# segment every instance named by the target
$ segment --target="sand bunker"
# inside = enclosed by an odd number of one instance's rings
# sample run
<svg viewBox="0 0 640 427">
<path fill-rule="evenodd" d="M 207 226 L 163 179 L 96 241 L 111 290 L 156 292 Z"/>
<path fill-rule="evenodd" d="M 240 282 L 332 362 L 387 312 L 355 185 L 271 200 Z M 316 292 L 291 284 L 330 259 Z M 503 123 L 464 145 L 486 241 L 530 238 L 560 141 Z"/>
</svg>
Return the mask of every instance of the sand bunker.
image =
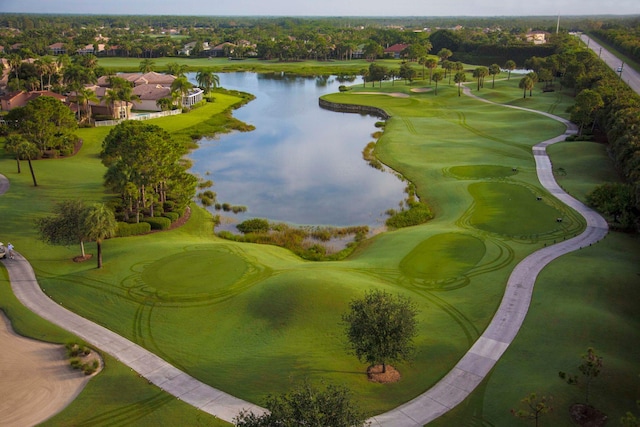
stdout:
<svg viewBox="0 0 640 427">
<path fill-rule="evenodd" d="M 411 92 L 418 93 L 423 93 L 428 92 L 434 90 L 431 88 L 413 88 L 412 87 Z"/>
<path fill-rule="evenodd" d="M 402 98 L 408 98 L 409 96 L 408 94 L 395 92 L 391 93 L 379 92 L 352 92 L 355 94 L 379 95 L 385 95 L 393 97 Z"/>
<path fill-rule="evenodd" d="M 70 367 L 64 346 L 45 343 L 19 336 L 11 328 L 10 323 L 4 314 L 0 311 L 0 383 L 0 426 L 33 426 L 49 418 L 62 410 L 80 393 L 91 377 L 84 375 L 80 370 L 74 370 Z"/>
</svg>

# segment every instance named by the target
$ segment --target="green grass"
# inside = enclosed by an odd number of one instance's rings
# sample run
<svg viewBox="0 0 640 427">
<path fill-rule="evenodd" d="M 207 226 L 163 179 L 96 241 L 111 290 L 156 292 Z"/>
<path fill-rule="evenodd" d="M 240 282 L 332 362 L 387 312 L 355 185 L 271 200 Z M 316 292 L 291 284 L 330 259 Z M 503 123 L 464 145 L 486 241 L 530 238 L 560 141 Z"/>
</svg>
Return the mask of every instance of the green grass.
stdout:
<svg viewBox="0 0 640 427">
<path fill-rule="evenodd" d="M 346 260 L 338 262 L 305 262 L 282 248 L 224 241 L 214 237 L 211 215 L 193 205 L 191 221 L 177 230 L 143 236 L 108 240 L 104 245 L 105 267 L 98 272 L 92 262 L 77 264 L 70 261 L 80 248 L 49 247 L 36 240 L 31 221 L 49 211 L 54 201 L 76 194 L 92 201 L 107 198 L 100 185 L 104 170 L 97 156 L 107 129 L 82 129 L 85 144 L 80 154 L 70 159 L 34 162 L 42 187 L 32 188 L 28 174 L 15 174 L 15 160 L 0 158 L 0 170 L 11 179 L 11 190 L 0 199 L 1 234 L 32 262 L 41 285 L 58 302 L 140 344 L 198 378 L 233 395 L 261 404 L 267 394 L 287 391 L 293 382 L 305 378 L 343 384 L 352 389 L 364 410 L 371 415 L 387 410 L 418 395 L 443 376 L 484 330 L 498 305 L 513 266 L 532 251 L 579 232 L 585 224 L 576 214 L 553 200 L 537 181 L 531 146 L 562 133 L 565 126 L 548 118 L 526 112 L 507 109 L 457 95 L 455 85 L 439 84 L 438 93 L 410 91 L 426 85 L 424 81 L 408 85 L 400 81 L 383 83 L 382 91 L 409 93 L 410 98 L 357 94 L 370 88 L 326 96 L 330 101 L 371 105 L 383 108 L 392 115 L 375 149 L 378 157 L 416 185 L 418 196 L 432 207 L 436 217 L 426 224 L 381 234 L 362 245 Z M 414 362 L 399 364 L 403 380 L 390 386 L 368 383 L 364 365 L 347 353 L 340 319 L 350 300 L 372 287 L 411 296 L 420 307 L 420 330 Z M 598 303 L 597 313 L 612 313 L 623 301 L 607 293 L 602 301 L 580 299 L 553 325 L 528 321 L 520 336 L 532 335 L 505 353 L 504 376 L 497 376 L 503 362 L 470 402 L 447 417 L 450 426 L 470 419 L 470 413 L 496 420 L 519 400 L 521 389 L 513 386 L 541 374 L 519 357 L 540 347 L 563 354 L 563 369 L 593 342 L 616 345 L 600 328 L 587 329 L 570 344 L 565 337 L 577 322 L 595 326 L 599 320 L 590 316 Z M 561 292 L 568 275 L 593 287 L 588 275 L 596 270 L 580 268 L 584 254 L 596 254 L 601 272 L 615 266 L 628 284 L 637 263 L 638 248 L 628 243 L 626 257 L 611 258 L 607 239 L 606 243 L 556 261 L 561 267 L 544 271 L 539 282 L 554 284 L 553 292 Z M 585 191 L 610 174 L 604 165 L 593 178 L 589 170 L 603 162 L 603 151 L 580 143 L 565 144 L 553 162 L 556 169 L 564 164 L 569 191 Z M 224 96 L 189 114 L 154 121 L 175 134 L 188 134 L 234 101 Z M 111 382 L 119 376 L 107 370 L 95 384 L 96 394 L 84 394 L 57 418 L 60 424 L 68 423 L 102 392 L 112 398 Z M 555 297 L 536 291 L 531 318 L 546 318 L 536 310 L 557 304 Z M 517 102 L 514 88 L 496 82 L 496 91 L 507 100 Z M 172 416 L 188 409 L 164 404 L 144 417 L 154 417 L 166 410 Z M 121 397 L 120 408 L 145 406 L 132 393 Z M 638 328 L 625 328 L 616 339 L 638 342 Z M 619 400 L 625 403 L 637 396 L 621 387 Z M 628 362 L 613 365 L 616 379 L 623 376 Z M 619 359 L 632 360 L 636 353 L 620 348 Z M 633 325 L 639 317 L 626 309 L 623 319 Z M 542 98 L 527 105 L 549 111 Z M 596 287 L 616 287 L 620 275 Z M 540 364 L 557 356 L 542 354 Z M 501 389 L 513 391 L 507 397 L 499 395 Z M 551 385 L 556 377 L 538 379 Z M 154 418 L 139 418 L 142 426 Z M 39 321 L 27 330 L 40 330 Z M 577 156 L 588 151 L 588 161 Z M 554 221 L 559 215 L 566 219 L 560 224 Z M 149 386 L 151 402 L 156 391 Z"/>
</svg>

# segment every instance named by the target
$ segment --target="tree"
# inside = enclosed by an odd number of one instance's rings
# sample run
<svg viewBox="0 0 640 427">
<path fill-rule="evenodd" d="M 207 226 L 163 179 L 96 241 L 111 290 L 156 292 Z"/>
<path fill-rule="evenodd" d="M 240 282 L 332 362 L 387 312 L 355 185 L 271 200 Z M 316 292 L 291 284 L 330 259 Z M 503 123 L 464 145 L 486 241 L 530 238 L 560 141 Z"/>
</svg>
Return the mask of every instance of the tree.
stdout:
<svg viewBox="0 0 640 427">
<path fill-rule="evenodd" d="M 219 76 L 211 71 L 198 71 L 196 74 L 196 80 L 199 86 L 203 89 L 205 94 L 208 94 L 212 88 L 216 88 L 220 86 L 220 81 Z"/>
<path fill-rule="evenodd" d="M 8 56 L 8 64 L 11 72 L 12 70 L 15 74 L 15 78 L 17 82 L 16 89 L 19 90 L 20 88 L 19 72 L 22 64 L 22 59 L 18 54 L 14 53 Z"/>
<path fill-rule="evenodd" d="M 269 412 L 262 415 L 256 415 L 247 411 L 242 411 L 233 421 L 236 426 L 243 427 L 305 426 L 310 427 L 360 427 L 368 425 L 364 415 L 352 401 L 352 392 L 344 386 L 329 385 L 323 390 L 316 387 L 306 381 L 302 384 L 297 386 L 291 392 L 276 396 L 271 395 L 267 398 L 266 405 Z"/>
<path fill-rule="evenodd" d="M 79 200 L 69 200 L 59 202 L 54 205 L 53 211 L 54 215 L 37 219 L 36 224 L 39 233 L 40 239 L 49 244 L 58 245 L 63 245 L 80 244 L 81 252 L 83 258 L 85 257 L 84 240 L 87 234 L 86 225 L 85 221 L 88 210 L 83 201 Z"/>
<path fill-rule="evenodd" d="M 473 73 L 473 77 L 477 79 L 477 90 L 479 91 L 482 86 L 483 88 L 484 82 L 484 78 L 488 75 L 489 71 L 487 67 L 483 66 L 480 66 L 475 69 Z"/>
<path fill-rule="evenodd" d="M 529 88 L 529 95 L 531 98 L 532 94 L 532 91 L 535 85 L 539 80 L 538 74 L 536 72 L 532 71 L 527 74 L 527 75 L 531 80 L 531 85 Z"/>
<path fill-rule="evenodd" d="M 438 52 L 438 56 L 442 62 L 443 62 L 449 59 L 453 54 L 451 50 L 446 48 L 443 48 Z"/>
<path fill-rule="evenodd" d="M 435 95 L 437 95 L 438 83 L 438 82 L 444 78 L 442 70 L 439 70 L 433 74 L 432 77 L 433 81 L 435 81 Z"/>
<path fill-rule="evenodd" d="M 501 70 L 499 65 L 497 64 L 492 64 L 488 69 L 489 75 L 493 76 L 492 77 L 492 88 L 496 87 L 495 86 L 495 76 L 499 74 Z"/>
<path fill-rule="evenodd" d="M 581 355 L 583 362 L 578 367 L 578 369 L 585 379 L 585 402 L 589 405 L 589 397 L 591 384 L 593 381 L 599 374 L 603 366 L 603 357 L 596 355 L 594 348 L 589 347 L 586 354 Z M 580 383 L 577 375 L 570 375 L 561 371 L 559 373 L 560 378 L 566 381 L 570 385 L 576 385 Z"/>
<path fill-rule="evenodd" d="M 428 68 L 430 69 L 430 82 L 431 84 L 433 74 L 433 70 L 437 67 L 438 63 L 436 59 L 432 57 L 428 57 L 425 61 L 424 65 Z"/>
<path fill-rule="evenodd" d="M 103 264 L 102 249 L 102 242 L 106 239 L 114 236 L 117 229 L 117 224 L 114 213 L 104 204 L 95 204 L 89 208 L 86 214 L 84 226 L 86 231 L 86 239 L 95 241 L 97 246 L 97 268 L 102 268 Z"/>
<path fill-rule="evenodd" d="M 534 83 L 530 76 L 527 75 L 522 78 L 519 83 L 519 88 L 523 89 L 523 98 L 526 98 L 526 94 L 527 90 L 531 90 L 533 88 L 534 84 Z"/>
<path fill-rule="evenodd" d="M 386 372 L 386 363 L 408 360 L 414 351 L 413 340 L 417 333 L 417 322 L 416 317 L 418 313 L 416 305 L 407 297 L 400 295 L 395 297 L 385 291 L 373 290 L 365 293 L 364 298 L 352 300 L 350 304 L 350 310 L 342 316 L 346 334 L 352 353 L 356 355 L 360 361 L 364 361 L 372 365 L 382 364 L 382 372 Z"/>
<path fill-rule="evenodd" d="M 516 68 L 516 64 L 515 61 L 511 60 L 507 60 L 504 67 L 507 71 L 508 69 L 508 79 L 506 80 L 510 80 L 510 76 L 512 71 Z"/>
<path fill-rule="evenodd" d="M 412 82 L 416 75 L 416 72 L 409 63 L 403 63 L 400 68 L 400 69 L 398 73 L 399 77 L 404 79 L 410 83 Z"/>
<path fill-rule="evenodd" d="M 631 184 L 625 183 L 606 183 L 597 187 L 586 195 L 586 201 L 588 205 L 596 209 L 603 214 L 609 217 L 623 229 L 631 229 L 634 225 L 634 220 L 637 216 L 636 208 L 637 202 L 636 193 Z"/>
<path fill-rule="evenodd" d="M 584 89 L 576 96 L 574 105 L 568 109 L 571 114 L 570 119 L 575 123 L 579 124 L 579 135 L 581 135 L 584 127 L 595 122 L 594 118 L 595 112 L 604 106 L 604 102 L 601 96 L 597 91 L 589 89 Z"/>
<path fill-rule="evenodd" d="M 380 86 L 382 85 L 382 81 L 388 79 L 388 72 L 387 68 L 381 65 L 375 63 L 371 63 L 369 67 L 369 72 L 368 76 L 369 80 L 373 82 L 378 81 L 380 82 Z"/>
<path fill-rule="evenodd" d="M 176 98 L 182 98 L 189 93 L 189 91 L 194 85 L 188 81 L 186 77 L 178 77 L 172 82 L 171 87 L 171 93 L 176 94 Z M 182 105 L 182 102 L 179 103 Z"/>
<path fill-rule="evenodd" d="M 145 58 L 140 62 L 139 69 L 141 73 L 148 73 L 152 71 L 155 66 L 155 61 L 149 58 Z"/>
<path fill-rule="evenodd" d="M 78 108 L 79 115 L 83 109 L 85 116 L 89 121 L 91 118 L 91 102 L 98 103 L 99 99 L 96 95 L 94 91 L 85 87 L 80 87 L 76 92 L 76 99 L 78 106 L 82 105 L 83 108 Z"/>
<path fill-rule="evenodd" d="M 463 71 L 457 71 L 454 77 L 454 81 L 458 86 L 458 96 L 462 95 L 461 94 L 461 84 L 465 82 L 466 82 L 466 73 Z"/>
<path fill-rule="evenodd" d="M 552 398 L 548 398 L 544 396 L 538 397 L 536 393 L 532 393 L 520 401 L 526 408 L 517 410 L 512 409 L 511 412 L 514 416 L 523 419 L 534 420 L 536 427 L 538 426 L 539 420 L 543 415 L 553 410 L 553 408 L 549 405 Z"/>
<path fill-rule="evenodd" d="M 21 173 L 19 149 L 20 144 L 26 141 L 20 134 L 16 133 L 12 133 L 7 136 L 5 140 L 5 144 L 4 147 L 6 152 L 10 154 L 14 154 L 16 159 L 17 167 L 17 173 Z"/>
<path fill-rule="evenodd" d="M 35 144 L 24 138 L 23 138 L 12 148 L 19 159 L 27 159 L 33 183 L 36 188 L 38 186 L 32 164 L 32 159 L 36 159 L 39 153 L 38 147 Z"/>
<path fill-rule="evenodd" d="M 167 68 L 169 72 L 169 74 L 176 76 L 177 78 L 184 77 L 189 68 L 188 65 L 184 64 L 180 64 L 176 62 L 172 62 L 167 64 Z"/>
</svg>

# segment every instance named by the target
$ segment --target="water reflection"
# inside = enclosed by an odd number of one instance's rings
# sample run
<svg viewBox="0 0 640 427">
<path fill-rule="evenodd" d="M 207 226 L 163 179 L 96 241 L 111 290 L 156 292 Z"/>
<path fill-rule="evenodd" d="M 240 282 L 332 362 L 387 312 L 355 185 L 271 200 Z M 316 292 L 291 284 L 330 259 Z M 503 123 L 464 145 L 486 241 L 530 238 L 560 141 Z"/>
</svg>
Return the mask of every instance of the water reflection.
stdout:
<svg viewBox="0 0 640 427">
<path fill-rule="evenodd" d="M 218 202 L 247 206 L 248 212 L 238 215 L 228 214 L 239 221 L 256 217 L 296 224 L 347 226 L 352 225 L 365 225 L 376 226 L 384 222 L 384 210 L 397 207 L 403 196 L 404 184 L 391 173 L 383 173 L 370 167 L 362 158 L 362 150 L 376 130 L 374 124 L 377 119 L 369 116 L 331 112 L 318 108 L 318 97 L 325 93 L 336 92 L 340 83 L 334 78 L 304 78 L 279 74 L 228 73 L 219 75 L 222 87 L 253 93 L 256 99 L 233 113 L 236 117 L 257 127 L 255 131 L 246 133 L 237 132 L 214 139 L 202 139 L 199 148 L 190 155 L 193 162 L 192 172 L 214 182 Z"/>
</svg>

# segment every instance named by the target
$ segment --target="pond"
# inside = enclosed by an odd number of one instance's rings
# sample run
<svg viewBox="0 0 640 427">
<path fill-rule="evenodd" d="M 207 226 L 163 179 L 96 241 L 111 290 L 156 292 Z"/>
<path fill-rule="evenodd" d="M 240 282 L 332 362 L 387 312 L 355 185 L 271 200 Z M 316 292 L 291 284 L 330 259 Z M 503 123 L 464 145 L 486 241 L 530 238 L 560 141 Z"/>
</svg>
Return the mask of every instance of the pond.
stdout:
<svg viewBox="0 0 640 427">
<path fill-rule="evenodd" d="M 214 182 L 212 189 L 217 195 L 217 202 L 247 207 L 247 212 L 236 214 L 210 209 L 212 213 L 223 216 L 223 224 L 216 228 L 236 231 L 234 224 L 250 218 L 265 218 L 274 222 L 283 222 L 294 225 L 311 225 L 344 226 L 367 225 L 374 228 L 383 224 L 386 218 L 385 211 L 397 207 L 404 197 L 405 184 L 395 174 L 374 169 L 362 157 L 362 150 L 374 137 L 376 117 L 328 111 L 318 107 L 318 99 L 321 95 L 338 91 L 339 82 L 333 77 L 304 78 L 278 74 L 233 73 L 220 73 L 221 87 L 247 92 L 257 96 L 254 100 L 233 113 L 239 120 L 255 126 L 255 131 L 225 134 L 213 139 L 206 138 L 199 141 L 199 147 L 188 156 L 193 162 L 191 173 Z M 189 80 L 195 83 L 195 73 L 190 73 Z"/>
</svg>

